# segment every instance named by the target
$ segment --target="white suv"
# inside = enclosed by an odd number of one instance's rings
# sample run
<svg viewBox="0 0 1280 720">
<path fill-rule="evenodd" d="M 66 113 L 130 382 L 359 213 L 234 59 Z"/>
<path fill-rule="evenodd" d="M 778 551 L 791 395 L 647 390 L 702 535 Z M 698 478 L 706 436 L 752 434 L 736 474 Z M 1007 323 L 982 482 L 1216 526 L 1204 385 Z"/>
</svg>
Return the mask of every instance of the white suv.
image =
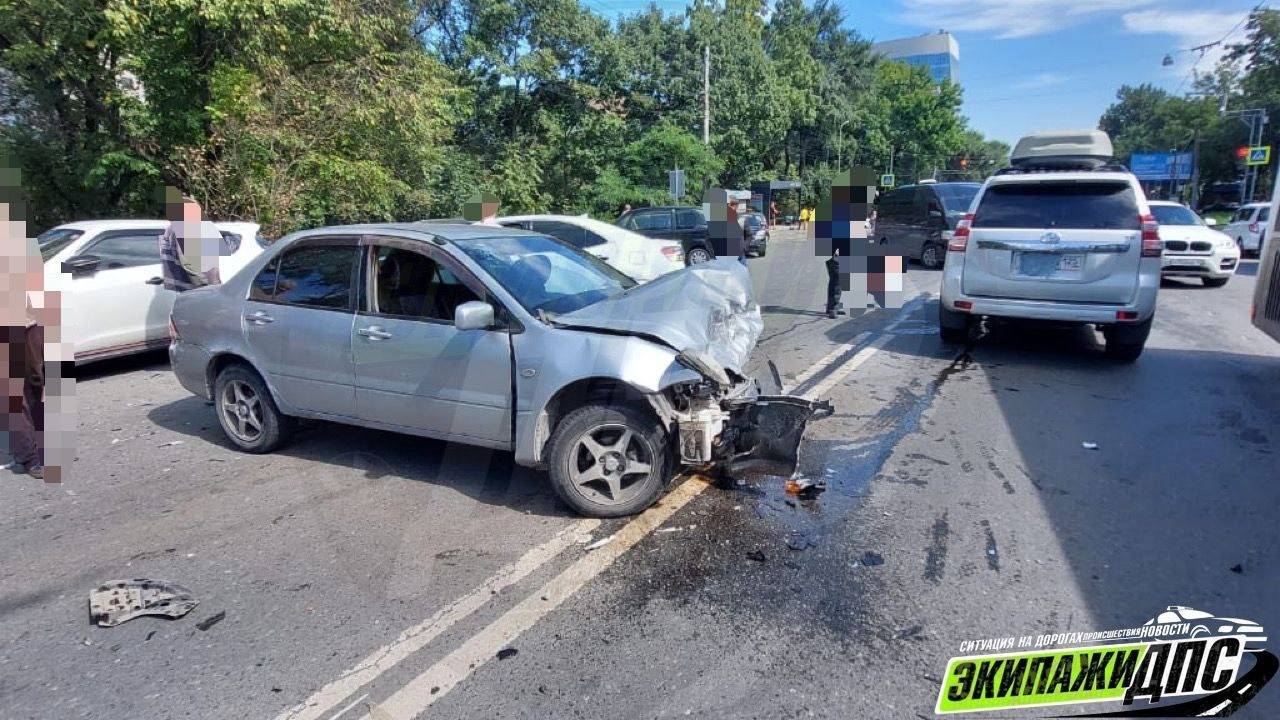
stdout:
<svg viewBox="0 0 1280 720">
<path fill-rule="evenodd" d="M 1225 231 L 1234 240 L 1244 255 L 1257 255 L 1262 246 L 1270 210 L 1270 203 L 1250 203 L 1240 207 L 1230 219 Z"/>
<path fill-rule="evenodd" d="M 1109 138 L 1099 131 L 1031 135 L 1021 141 L 1013 155 L 1016 165 L 989 177 L 950 240 L 941 288 L 939 325 L 944 341 L 963 343 L 976 319 L 984 316 L 1032 319 L 1096 325 L 1105 335 L 1107 355 L 1126 361 L 1135 360 L 1141 353 L 1151 327 L 1160 280 L 1162 247 L 1157 225 L 1137 179 L 1123 167 L 1105 164 L 1112 151 Z"/>
</svg>

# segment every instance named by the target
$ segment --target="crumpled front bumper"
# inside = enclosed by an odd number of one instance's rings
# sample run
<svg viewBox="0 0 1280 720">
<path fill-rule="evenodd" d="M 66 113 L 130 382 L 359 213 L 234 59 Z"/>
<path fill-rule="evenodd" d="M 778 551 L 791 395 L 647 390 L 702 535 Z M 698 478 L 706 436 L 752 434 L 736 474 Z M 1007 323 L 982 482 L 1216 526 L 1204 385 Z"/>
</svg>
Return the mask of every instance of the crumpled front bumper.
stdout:
<svg viewBox="0 0 1280 720">
<path fill-rule="evenodd" d="M 829 401 L 814 401 L 788 395 L 762 395 L 740 392 L 721 402 L 721 407 L 708 407 L 681 414 L 677 419 L 680 459 L 683 464 L 704 467 L 711 466 L 731 472 L 749 472 L 783 476 L 791 476 L 797 468 L 800 448 L 809 420 L 828 416 L 834 411 Z"/>
</svg>

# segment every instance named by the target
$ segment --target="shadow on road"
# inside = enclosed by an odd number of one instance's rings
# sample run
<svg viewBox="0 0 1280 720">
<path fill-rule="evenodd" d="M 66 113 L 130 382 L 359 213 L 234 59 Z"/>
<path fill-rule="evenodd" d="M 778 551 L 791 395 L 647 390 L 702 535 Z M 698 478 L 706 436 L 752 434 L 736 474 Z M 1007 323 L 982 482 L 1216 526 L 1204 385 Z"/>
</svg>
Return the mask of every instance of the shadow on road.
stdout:
<svg viewBox="0 0 1280 720">
<path fill-rule="evenodd" d="M 299 423 L 292 438 L 272 454 L 323 463 L 352 470 L 353 476 L 373 480 L 395 477 L 451 488 L 484 504 L 502 506 L 538 516 L 573 516 L 572 511 L 555 497 L 543 473 L 514 464 L 511 453 L 402 434 L 321 421 L 304 421 Z M 226 448 L 231 448 L 216 419 L 213 407 L 202 399 L 194 396 L 151 409 L 147 418 L 162 428 Z M 297 481 L 305 483 L 307 478 L 298 476 Z"/>
<path fill-rule="evenodd" d="M 102 360 L 78 366 L 75 371 L 77 380 L 92 380 L 107 376 L 115 375 L 135 371 L 167 369 L 169 365 L 167 349 L 149 351 L 137 354 Z"/>
</svg>

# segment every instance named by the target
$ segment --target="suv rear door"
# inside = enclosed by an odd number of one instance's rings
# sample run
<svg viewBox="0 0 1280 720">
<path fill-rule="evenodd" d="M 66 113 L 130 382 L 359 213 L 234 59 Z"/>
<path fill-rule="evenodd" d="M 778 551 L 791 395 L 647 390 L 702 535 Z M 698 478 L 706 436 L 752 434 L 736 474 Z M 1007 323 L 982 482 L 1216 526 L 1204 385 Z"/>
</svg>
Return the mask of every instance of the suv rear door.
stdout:
<svg viewBox="0 0 1280 720">
<path fill-rule="evenodd" d="M 1023 178 L 991 182 L 979 199 L 966 252 L 962 286 L 965 295 L 1106 304 L 1131 303 L 1137 288 L 1142 248 L 1139 198 L 1127 178 L 1077 178 Z"/>
</svg>

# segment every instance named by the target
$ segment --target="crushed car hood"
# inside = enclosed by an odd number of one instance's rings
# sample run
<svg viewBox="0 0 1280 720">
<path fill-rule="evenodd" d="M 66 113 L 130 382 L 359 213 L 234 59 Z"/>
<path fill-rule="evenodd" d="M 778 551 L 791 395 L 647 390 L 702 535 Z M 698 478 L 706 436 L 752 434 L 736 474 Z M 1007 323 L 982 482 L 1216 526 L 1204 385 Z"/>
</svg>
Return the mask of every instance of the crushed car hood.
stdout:
<svg viewBox="0 0 1280 720">
<path fill-rule="evenodd" d="M 721 367 L 740 375 L 763 329 L 761 312 L 753 297 L 751 281 L 747 268 L 736 259 L 723 258 L 670 273 L 594 304 L 554 318 L 556 326 L 602 330 L 655 338 L 686 355 L 712 361 Z"/>
</svg>

